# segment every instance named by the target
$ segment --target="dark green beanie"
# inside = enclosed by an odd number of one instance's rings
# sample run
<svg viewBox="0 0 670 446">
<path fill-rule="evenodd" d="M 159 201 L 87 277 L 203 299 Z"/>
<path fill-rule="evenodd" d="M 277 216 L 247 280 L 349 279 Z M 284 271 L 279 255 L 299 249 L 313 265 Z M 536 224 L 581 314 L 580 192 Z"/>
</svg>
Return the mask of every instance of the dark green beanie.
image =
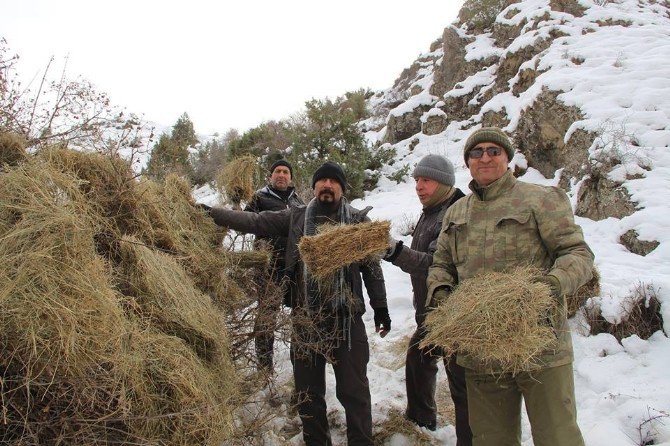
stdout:
<svg viewBox="0 0 670 446">
<path fill-rule="evenodd" d="M 507 135 L 500 129 L 496 127 L 484 127 L 472 133 L 466 141 L 464 151 L 464 159 L 467 167 L 469 158 L 468 155 L 469 151 L 474 148 L 478 144 L 484 142 L 491 142 L 503 147 L 507 154 L 508 160 L 512 160 L 515 151 L 511 141 Z"/>
</svg>

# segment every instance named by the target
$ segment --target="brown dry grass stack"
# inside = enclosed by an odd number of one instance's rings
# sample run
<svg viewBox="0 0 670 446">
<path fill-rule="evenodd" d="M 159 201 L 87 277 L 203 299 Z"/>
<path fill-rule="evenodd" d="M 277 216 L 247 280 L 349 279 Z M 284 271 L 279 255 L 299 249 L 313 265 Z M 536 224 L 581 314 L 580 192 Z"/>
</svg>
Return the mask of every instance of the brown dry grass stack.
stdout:
<svg viewBox="0 0 670 446">
<path fill-rule="evenodd" d="M 349 264 L 366 260 L 372 256 L 382 254 L 388 247 L 388 239 L 390 227 L 390 221 L 373 221 L 352 225 L 326 225 L 320 226 L 318 235 L 302 237 L 299 244 L 299 250 L 303 261 L 314 278 L 318 280 L 327 279 L 340 268 Z"/>
<path fill-rule="evenodd" d="M 96 235 L 97 248 L 114 260 L 119 254 L 119 241 L 125 236 L 132 236 L 147 245 L 175 255 L 183 267 L 191 274 L 199 288 L 213 294 L 221 303 L 232 304 L 230 289 L 234 288 L 222 273 L 227 266 L 226 257 L 221 248 L 225 230 L 215 225 L 211 218 L 198 208 L 191 196 L 190 186 L 186 180 L 175 175 L 168 175 L 162 184 L 146 181 L 138 182 L 127 161 L 93 152 L 87 153 L 60 148 L 51 148 L 40 153 L 39 158 L 62 171 L 70 173 L 81 180 L 80 188 L 86 199 L 107 224 Z"/>
<path fill-rule="evenodd" d="M 578 289 L 574 294 L 566 297 L 568 318 L 572 318 L 588 299 L 600 295 L 600 274 L 597 268 L 594 266 L 592 270 L 592 279 L 580 287 Z"/>
<path fill-rule="evenodd" d="M 79 191 L 79 180 L 42 164 L 32 164 L 0 174 L 0 219 L 3 223 L 0 233 L 0 329 L 2 333 L 0 363 L 3 422 L 1 444 L 49 444 L 58 438 L 66 444 L 86 444 L 95 433 L 75 420 L 85 420 L 92 424 L 103 413 L 117 416 L 122 409 L 122 383 L 113 373 L 129 324 L 120 305 L 120 295 L 111 288 L 110 269 L 97 254 L 93 238 L 99 222 Z"/>
<path fill-rule="evenodd" d="M 237 374 L 230 359 L 225 316 L 195 285 L 180 263 L 189 256 L 162 253 L 139 239 L 119 235 L 131 228 L 142 228 L 143 223 L 121 214 L 123 207 L 113 201 L 118 191 L 138 199 L 124 201 L 132 210 L 132 203 L 146 203 L 130 183 L 114 182 L 107 188 L 93 177 L 106 165 L 98 159 L 88 164 L 86 156 L 54 152 L 33 158 L 0 173 L 0 367 L 2 426 L 0 444 L 38 445 L 59 443 L 75 445 L 131 444 L 218 445 L 232 434 L 232 411 L 236 406 Z M 197 209 L 189 220 L 171 207 L 171 215 L 160 217 L 176 246 L 188 245 L 189 237 L 204 231 L 197 231 L 197 218 L 207 218 Z M 162 198 L 185 195 L 183 186 L 174 186 L 179 192 L 167 192 Z M 100 243 L 101 235 L 117 239 Z M 195 226 L 186 232 L 187 220 Z M 192 245 L 207 245 L 201 239 Z"/>
<path fill-rule="evenodd" d="M 26 147 L 27 143 L 23 136 L 13 133 L 0 133 L 0 168 L 5 164 L 13 166 L 25 160 L 27 157 Z"/>
<path fill-rule="evenodd" d="M 251 200 L 255 191 L 255 186 L 258 175 L 258 161 L 253 155 L 246 155 L 237 158 L 225 164 L 223 168 L 216 177 L 217 190 L 223 195 L 227 196 L 231 203 L 238 204 L 242 201 L 247 202 Z"/>
<path fill-rule="evenodd" d="M 545 321 L 556 309 L 556 302 L 551 296 L 547 285 L 532 282 L 541 272 L 533 268 L 526 267 L 516 269 L 507 273 L 490 272 L 464 281 L 450 294 L 449 298 L 428 315 L 426 322 L 428 334 L 422 343 L 422 347 L 439 346 L 448 354 L 458 351 L 469 355 L 483 362 L 485 366 L 512 373 L 526 369 L 537 354 L 550 347 L 555 340 L 552 328 Z"/>
</svg>

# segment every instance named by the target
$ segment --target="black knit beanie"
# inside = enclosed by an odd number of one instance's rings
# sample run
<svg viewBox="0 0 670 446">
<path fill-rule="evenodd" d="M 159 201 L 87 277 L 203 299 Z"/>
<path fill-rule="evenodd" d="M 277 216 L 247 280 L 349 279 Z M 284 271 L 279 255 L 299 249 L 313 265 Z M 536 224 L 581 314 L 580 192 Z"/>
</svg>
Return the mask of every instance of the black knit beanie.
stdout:
<svg viewBox="0 0 670 446">
<path fill-rule="evenodd" d="M 472 149 L 478 144 L 484 142 L 492 142 L 502 147 L 506 151 L 509 161 L 512 160 L 515 151 L 511 141 L 507 135 L 500 129 L 496 127 L 484 127 L 472 133 L 466 141 L 464 151 L 464 159 L 467 167 L 469 158 L 468 153 Z"/>
<path fill-rule="evenodd" d="M 275 168 L 279 166 L 284 166 L 288 168 L 292 179 L 293 177 L 292 167 L 290 163 L 284 159 L 279 159 L 272 164 L 269 170 L 270 175 L 274 172 Z"/>
<path fill-rule="evenodd" d="M 316 182 L 321 179 L 326 178 L 334 179 L 340 183 L 343 193 L 346 189 L 346 180 L 344 172 L 340 165 L 331 161 L 327 161 L 319 167 L 314 173 L 312 179 L 312 189 L 314 189 Z"/>
</svg>

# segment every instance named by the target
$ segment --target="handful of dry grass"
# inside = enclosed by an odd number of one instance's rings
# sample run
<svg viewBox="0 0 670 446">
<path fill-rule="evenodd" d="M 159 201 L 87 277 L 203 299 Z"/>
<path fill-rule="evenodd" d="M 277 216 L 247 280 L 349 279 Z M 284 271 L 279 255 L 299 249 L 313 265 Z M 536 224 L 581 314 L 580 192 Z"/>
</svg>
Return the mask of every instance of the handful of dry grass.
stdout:
<svg viewBox="0 0 670 446">
<path fill-rule="evenodd" d="M 226 195 L 233 204 L 238 204 L 242 201 L 250 201 L 255 191 L 254 187 L 257 174 L 257 167 L 258 163 L 255 157 L 250 155 L 246 155 L 235 159 L 226 164 L 216 178 L 216 182 L 218 190 L 222 195 Z"/>
<path fill-rule="evenodd" d="M 318 280 L 327 278 L 341 268 L 352 263 L 362 261 L 371 256 L 380 254 L 387 249 L 390 226 L 390 221 L 373 221 L 352 225 L 324 225 L 320 227 L 318 235 L 302 237 L 298 246 L 303 261 L 314 278 Z"/>
<path fill-rule="evenodd" d="M 529 267 L 520 267 L 508 273 L 489 272 L 464 281 L 450 294 L 448 299 L 428 315 L 425 323 L 429 333 L 421 344 L 422 348 L 434 346 L 443 348 L 446 354 L 457 352 L 470 356 L 480 361 L 488 368 L 514 373 L 528 368 L 536 356 L 555 342 L 555 334 L 547 321 L 557 310 L 557 304 L 546 284 L 533 282 L 534 278 L 542 274 L 539 270 Z"/>
</svg>

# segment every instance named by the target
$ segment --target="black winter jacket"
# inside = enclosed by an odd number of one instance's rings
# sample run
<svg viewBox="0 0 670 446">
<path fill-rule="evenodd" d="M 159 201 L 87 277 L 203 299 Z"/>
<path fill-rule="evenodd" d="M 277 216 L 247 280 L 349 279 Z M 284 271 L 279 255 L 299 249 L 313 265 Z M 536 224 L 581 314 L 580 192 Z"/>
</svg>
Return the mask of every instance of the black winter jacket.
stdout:
<svg viewBox="0 0 670 446">
<path fill-rule="evenodd" d="M 450 206 L 465 195 L 460 189 L 456 189 L 454 194 L 446 201 L 432 208 L 424 209 L 413 232 L 411 247 L 402 246 L 399 252 L 391 262 L 410 274 L 413 291 L 413 304 L 416 312 L 415 317 L 418 326 L 422 326 L 425 319 L 426 311 L 425 305 L 427 296 L 427 286 L 426 282 L 429 268 L 433 261 L 433 254 L 437 247 L 437 242 L 445 212 Z"/>
<path fill-rule="evenodd" d="M 245 209 L 247 211 L 256 213 L 264 211 L 276 211 L 286 209 L 293 206 L 303 205 L 304 203 L 296 193 L 293 187 L 288 188 L 289 194 L 286 200 L 272 190 L 268 185 L 255 192 L 254 196 Z M 284 260 L 287 242 L 287 238 L 284 236 L 269 237 L 257 236 L 257 240 L 265 240 L 272 246 L 273 254 L 272 263 L 276 272 L 278 277 L 282 277 L 285 264 Z"/>
</svg>

